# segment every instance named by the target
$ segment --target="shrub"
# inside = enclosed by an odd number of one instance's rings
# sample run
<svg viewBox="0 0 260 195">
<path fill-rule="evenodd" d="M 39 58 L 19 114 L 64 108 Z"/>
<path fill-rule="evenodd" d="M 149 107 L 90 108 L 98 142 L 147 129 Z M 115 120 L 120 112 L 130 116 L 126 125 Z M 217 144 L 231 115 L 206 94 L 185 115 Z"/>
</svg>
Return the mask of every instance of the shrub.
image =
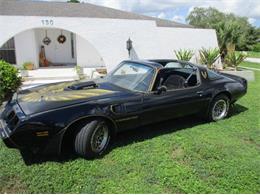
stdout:
<svg viewBox="0 0 260 195">
<path fill-rule="evenodd" d="M 218 48 L 211 49 L 207 49 L 203 48 L 199 51 L 200 57 L 200 63 L 206 65 L 207 65 L 208 68 L 212 69 L 214 68 L 214 64 L 220 56 L 220 52 Z"/>
<path fill-rule="evenodd" d="M 18 76 L 18 71 L 15 67 L 8 63 L 2 60 L 0 60 L 0 105 L 1 103 L 1 102 L 6 100 L 11 97 L 14 92 L 20 87 L 21 83 L 21 77 Z"/>
<path fill-rule="evenodd" d="M 258 43 L 253 46 L 253 50 L 252 51 L 256 52 L 260 52 L 260 43 Z"/>
<path fill-rule="evenodd" d="M 227 66 L 235 68 L 236 71 L 237 69 L 237 68 L 245 59 L 246 57 L 247 59 L 247 54 L 244 52 L 229 52 L 225 58 L 225 63 Z"/>
<path fill-rule="evenodd" d="M 194 54 L 195 53 L 191 50 L 185 50 L 185 49 L 183 50 L 181 49 L 177 51 L 176 50 L 174 51 L 176 56 L 178 60 L 186 61 L 190 61 L 192 57 Z"/>
</svg>

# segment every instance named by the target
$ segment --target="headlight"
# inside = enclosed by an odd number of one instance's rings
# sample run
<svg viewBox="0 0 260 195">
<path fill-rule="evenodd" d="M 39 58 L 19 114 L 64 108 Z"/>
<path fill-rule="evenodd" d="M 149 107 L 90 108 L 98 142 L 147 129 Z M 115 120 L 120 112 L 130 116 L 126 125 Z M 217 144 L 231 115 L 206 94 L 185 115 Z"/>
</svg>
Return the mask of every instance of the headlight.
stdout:
<svg viewBox="0 0 260 195">
<path fill-rule="evenodd" d="M 5 107 L 8 102 L 6 101 L 7 102 L 3 102 L 1 106 L 0 104 L 0 112 L 4 112 L 3 111 Z"/>
</svg>

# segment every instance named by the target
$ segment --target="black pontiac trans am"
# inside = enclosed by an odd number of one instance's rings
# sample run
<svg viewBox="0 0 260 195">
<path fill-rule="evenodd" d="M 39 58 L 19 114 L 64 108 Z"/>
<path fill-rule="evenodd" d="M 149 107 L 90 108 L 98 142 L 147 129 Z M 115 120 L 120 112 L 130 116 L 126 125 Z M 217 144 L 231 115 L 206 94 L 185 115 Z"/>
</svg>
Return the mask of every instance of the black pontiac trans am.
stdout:
<svg viewBox="0 0 260 195">
<path fill-rule="evenodd" d="M 247 93 L 247 81 L 240 77 L 214 72 L 204 67 L 185 62 L 174 60 L 147 60 L 145 61 L 124 61 L 113 71 L 105 77 L 93 81 L 69 82 L 47 85 L 19 91 L 5 105 L 1 113 L 0 126 L 0 135 L 7 147 L 45 154 L 60 154 L 66 148 L 70 148 L 82 157 L 89 159 L 100 156 L 108 147 L 111 137 L 116 133 L 141 126 L 191 114 L 198 114 L 204 117 L 209 121 L 218 121 L 225 118 L 229 112 L 230 105 Z"/>
</svg>

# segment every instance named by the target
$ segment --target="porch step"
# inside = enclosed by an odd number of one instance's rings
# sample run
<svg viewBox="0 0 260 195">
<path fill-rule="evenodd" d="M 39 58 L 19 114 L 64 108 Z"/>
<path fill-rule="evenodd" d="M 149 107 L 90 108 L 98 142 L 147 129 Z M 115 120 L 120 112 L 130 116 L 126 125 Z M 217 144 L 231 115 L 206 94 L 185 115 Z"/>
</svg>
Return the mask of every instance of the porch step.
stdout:
<svg viewBox="0 0 260 195">
<path fill-rule="evenodd" d="M 68 67 L 60 67 L 58 68 L 41 68 L 36 70 L 28 71 L 28 77 L 23 77 L 24 81 L 22 87 L 22 89 L 25 89 L 41 85 L 53 83 L 63 82 L 77 80 L 79 79 L 79 77 L 77 73 L 75 68 Z"/>
<path fill-rule="evenodd" d="M 77 80 L 80 78 L 77 76 L 68 76 L 66 77 L 24 77 L 24 80 L 25 82 L 30 81 L 40 81 L 38 80 L 47 81 L 64 80 Z"/>
<path fill-rule="evenodd" d="M 40 68 L 40 69 L 29 71 L 28 72 L 28 78 L 31 79 L 37 78 L 38 79 L 43 79 L 62 78 L 78 78 L 78 75 L 75 68 Z"/>
<path fill-rule="evenodd" d="M 64 82 L 69 81 L 73 81 L 78 79 L 67 78 L 65 79 L 66 78 L 60 79 L 60 78 L 58 79 L 40 79 L 30 80 L 24 81 L 22 85 L 22 89 L 26 89 L 42 85 L 54 83 Z"/>
<path fill-rule="evenodd" d="M 67 67 L 61 67 L 57 68 L 41 68 L 36 70 L 28 71 L 28 77 L 23 77 L 24 82 L 23 83 L 22 89 L 25 89 L 41 85 L 53 83 L 63 82 L 70 81 L 79 80 L 79 77 L 75 68 Z M 85 78 L 96 78 L 102 76 L 102 75 L 97 72 L 95 68 L 84 68 L 83 71 Z"/>
</svg>

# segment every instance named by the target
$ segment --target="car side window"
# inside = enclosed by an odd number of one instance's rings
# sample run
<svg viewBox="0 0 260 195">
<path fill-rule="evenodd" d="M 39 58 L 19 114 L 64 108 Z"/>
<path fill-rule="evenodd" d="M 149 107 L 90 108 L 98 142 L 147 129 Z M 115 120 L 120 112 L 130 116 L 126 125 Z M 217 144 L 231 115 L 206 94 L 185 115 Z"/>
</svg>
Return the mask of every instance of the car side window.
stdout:
<svg viewBox="0 0 260 195">
<path fill-rule="evenodd" d="M 153 90 L 157 90 L 158 87 L 163 85 L 163 86 L 167 87 L 168 92 L 169 91 L 181 89 L 188 89 L 188 88 L 197 86 L 199 83 L 199 81 L 197 77 L 197 71 L 193 70 L 195 69 L 187 68 L 167 68 L 161 69 L 156 80 Z"/>
<path fill-rule="evenodd" d="M 220 75 L 217 73 L 211 70 L 209 70 L 207 72 L 208 74 L 208 78 L 211 80 L 215 80 L 220 78 Z"/>
</svg>

